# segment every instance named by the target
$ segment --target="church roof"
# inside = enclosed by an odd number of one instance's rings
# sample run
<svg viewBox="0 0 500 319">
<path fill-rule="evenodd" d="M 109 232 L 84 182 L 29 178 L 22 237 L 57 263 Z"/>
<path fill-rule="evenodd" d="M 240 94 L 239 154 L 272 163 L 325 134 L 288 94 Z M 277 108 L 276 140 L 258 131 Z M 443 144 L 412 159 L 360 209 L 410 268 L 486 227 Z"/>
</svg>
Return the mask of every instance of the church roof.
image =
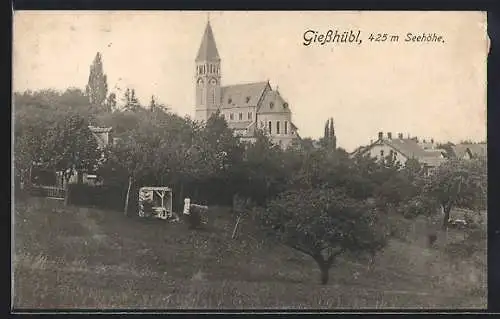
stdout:
<svg viewBox="0 0 500 319">
<path fill-rule="evenodd" d="M 240 84 L 235 85 L 227 86 L 221 88 L 222 104 L 222 108 L 234 107 L 251 106 L 256 106 L 261 98 L 265 90 L 268 85 L 268 82 L 258 82 L 254 83 Z"/>
<path fill-rule="evenodd" d="M 278 91 L 268 91 L 265 96 L 262 103 L 259 108 L 258 113 L 289 113 L 290 111 L 288 104 L 279 93 Z"/>
<path fill-rule="evenodd" d="M 207 23 L 200 47 L 197 54 L 196 61 L 220 61 L 220 59 L 214 37 L 210 22 Z"/>
</svg>

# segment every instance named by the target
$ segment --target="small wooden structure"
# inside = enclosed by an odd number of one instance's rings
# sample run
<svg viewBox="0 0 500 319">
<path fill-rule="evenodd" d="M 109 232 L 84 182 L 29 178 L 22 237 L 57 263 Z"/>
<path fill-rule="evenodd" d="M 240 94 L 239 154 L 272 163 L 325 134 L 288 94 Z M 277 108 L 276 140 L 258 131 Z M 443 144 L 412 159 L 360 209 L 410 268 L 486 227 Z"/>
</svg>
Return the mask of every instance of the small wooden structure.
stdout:
<svg viewBox="0 0 500 319">
<path fill-rule="evenodd" d="M 139 217 L 148 217 L 159 218 L 164 220 L 178 218 L 174 217 L 172 206 L 172 189 L 168 187 L 141 187 L 139 191 Z"/>
<path fill-rule="evenodd" d="M 207 220 L 208 206 L 204 205 L 193 204 L 189 198 L 184 198 L 184 208 L 183 213 L 187 218 L 187 220 L 191 229 L 194 229 L 206 224 L 207 224 Z"/>
</svg>

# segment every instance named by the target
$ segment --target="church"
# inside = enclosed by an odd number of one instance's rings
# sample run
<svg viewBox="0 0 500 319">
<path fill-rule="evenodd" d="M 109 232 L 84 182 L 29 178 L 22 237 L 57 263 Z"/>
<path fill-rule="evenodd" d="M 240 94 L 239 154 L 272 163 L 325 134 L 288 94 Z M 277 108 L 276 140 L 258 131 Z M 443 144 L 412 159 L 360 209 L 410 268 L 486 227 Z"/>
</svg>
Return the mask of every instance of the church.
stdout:
<svg viewBox="0 0 500 319">
<path fill-rule="evenodd" d="M 217 48 L 210 21 L 208 21 L 204 32 L 199 50 L 195 60 L 196 67 L 195 78 L 196 89 L 195 121 L 207 121 L 210 116 L 218 111 L 226 120 L 230 128 L 234 130 L 235 134 L 245 141 L 254 141 L 256 130 L 262 130 L 271 138 L 272 142 L 284 148 L 288 147 L 293 140 L 299 138 L 297 128 L 292 121 L 292 113 L 288 102 L 280 95 L 279 91 L 271 88 L 269 81 L 222 86 L 221 60 Z"/>
</svg>

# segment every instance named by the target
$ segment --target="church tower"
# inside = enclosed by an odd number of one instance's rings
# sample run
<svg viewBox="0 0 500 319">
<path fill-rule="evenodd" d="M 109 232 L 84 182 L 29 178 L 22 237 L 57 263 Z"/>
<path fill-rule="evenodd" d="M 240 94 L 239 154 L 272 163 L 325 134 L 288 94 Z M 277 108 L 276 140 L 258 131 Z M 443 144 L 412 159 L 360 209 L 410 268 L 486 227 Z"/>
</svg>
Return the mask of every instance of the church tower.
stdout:
<svg viewBox="0 0 500 319">
<path fill-rule="evenodd" d="M 196 96 L 195 121 L 207 121 L 210 116 L 220 108 L 221 100 L 221 61 L 219 56 L 210 22 L 208 21 L 205 29 L 199 50 L 195 60 L 196 70 L 195 74 Z"/>
</svg>

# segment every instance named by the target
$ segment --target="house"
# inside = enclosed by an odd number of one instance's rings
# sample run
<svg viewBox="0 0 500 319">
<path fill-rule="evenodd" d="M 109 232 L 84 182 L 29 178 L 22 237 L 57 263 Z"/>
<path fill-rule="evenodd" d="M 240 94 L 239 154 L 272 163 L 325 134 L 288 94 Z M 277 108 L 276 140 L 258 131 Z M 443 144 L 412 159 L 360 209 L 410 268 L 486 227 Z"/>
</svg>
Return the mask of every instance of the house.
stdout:
<svg viewBox="0 0 500 319">
<path fill-rule="evenodd" d="M 270 137 L 271 141 L 285 148 L 295 139 L 299 137 L 297 128 L 292 121 L 292 112 L 288 102 L 280 93 L 278 89 L 272 89 L 269 81 L 222 86 L 221 59 L 218 52 L 210 22 L 208 20 L 195 62 L 195 120 L 200 122 L 207 121 L 212 114 L 218 112 L 226 119 L 229 128 L 234 129 L 234 134 L 238 136 L 244 141 L 255 141 L 255 134 L 257 130 L 262 130 Z"/>
<path fill-rule="evenodd" d="M 358 147 L 350 156 L 354 156 L 358 154 L 365 155 L 380 159 L 390 156 L 396 161 L 404 165 L 408 159 L 415 159 L 424 165 L 424 169 L 428 172 L 437 167 L 446 161 L 445 151 L 440 149 L 436 149 L 427 144 L 419 143 L 418 138 L 404 138 L 400 132 L 397 137 L 393 137 L 391 132 L 388 132 L 386 136 L 384 136 L 383 132 L 379 132 L 378 137 L 374 142 L 367 146 Z"/>
<path fill-rule="evenodd" d="M 474 158 L 483 157 L 487 157 L 487 143 L 469 143 L 467 144 L 459 144 L 451 146 L 452 154 L 453 158 L 460 159 L 466 159 L 466 160 Z"/>
<path fill-rule="evenodd" d="M 92 133 L 97 142 L 98 146 L 99 149 L 103 149 L 113 141 L 112 135 L 112 131 L 113 131 L 111 127 L 102 127 L 88 126 L 89 129 Z"/>
</svg>

